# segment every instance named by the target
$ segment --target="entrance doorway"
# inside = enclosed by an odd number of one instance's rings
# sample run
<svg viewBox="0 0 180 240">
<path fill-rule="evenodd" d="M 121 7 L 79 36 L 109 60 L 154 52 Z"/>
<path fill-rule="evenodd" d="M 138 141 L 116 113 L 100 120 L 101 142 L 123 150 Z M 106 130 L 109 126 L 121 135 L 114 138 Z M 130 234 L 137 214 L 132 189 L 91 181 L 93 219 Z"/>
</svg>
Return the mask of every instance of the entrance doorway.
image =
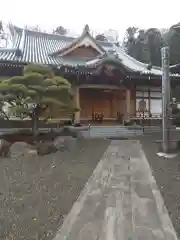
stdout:
<svg viewBox="0 0 180 240">
<path fill-rule="evenodd" d="M 81 114 L 81 118 L 88 119 L 92 119 L 92 116 L 94 112 L 101 113 L 103 113 L 104 117 L 104 119 L 111 120 L 115 119 L 116 121 L 118 112 L 123 115 L 125 110 L 125 99 L 124 90 L 118 89 L 114 89 L 112 90 L 108 89 L 104 89 L 86 88 L 88 89 L 83 88 L 85 89 L 80 89 L 80 98 Z"/>
</svg>

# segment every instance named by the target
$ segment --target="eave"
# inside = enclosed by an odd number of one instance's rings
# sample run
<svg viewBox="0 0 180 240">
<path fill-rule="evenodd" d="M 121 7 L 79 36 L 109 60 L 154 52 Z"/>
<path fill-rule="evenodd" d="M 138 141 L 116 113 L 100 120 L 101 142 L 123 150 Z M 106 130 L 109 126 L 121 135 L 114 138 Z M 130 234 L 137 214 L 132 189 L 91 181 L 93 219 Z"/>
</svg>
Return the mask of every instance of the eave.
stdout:
<svg viewBox="0 0 180 240">
<path fill-rule="evenodd" d="M 111 65 L 118 69 L 121 69 L 127 73 L 131 75 L 136 73 L 138 76 L 138 74 L 142 76 L 153 76 L 162 77 L 162 69 L 159 67 L 152 67 L 149 71 L 148 66 L 148 64 L 141 63 L 133 59 L 134 61 L 140 64 L 139 66 L 139 70 L 138 67 L 136 71 L 135 69 L 129 67 L 129 66 L 124 64 L 123 60 L 121 59 L 117 56 L 112 56 L 104 55 L 103 57 L 98 59 L 98 58 L 95 59 L 86 63 L 86 64 L 90 66 L 94 66 L 98 67 L 100 66 Z M 180 75 L 175 73 L 170 73 L 170 75 L 171 77 L 180 78 Z"/>
</svg>

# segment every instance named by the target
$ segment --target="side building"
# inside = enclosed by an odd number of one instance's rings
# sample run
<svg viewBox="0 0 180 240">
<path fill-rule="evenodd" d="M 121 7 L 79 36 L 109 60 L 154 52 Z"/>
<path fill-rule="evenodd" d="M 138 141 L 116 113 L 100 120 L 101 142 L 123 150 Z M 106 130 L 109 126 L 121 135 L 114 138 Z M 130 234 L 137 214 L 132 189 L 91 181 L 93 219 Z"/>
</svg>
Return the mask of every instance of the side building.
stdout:
<svg viewBox="0 0 180 240">
<path fill-rule="evenodd" d="M 76 122 L 85 121 L 93 121 L 96 113 L 104 115 L 104 121 L 116 121 L 116 119 L 129 121 L 130 118 L 149 117 L 160 118 L 162 109 L 161 88 L 161 80 L 162 72 L 160 68 L 154 67 L 140 62 L 129 56 L 116 44 L 105 41 L 97 41 L 91 36 L 88 25 L 86 25 L 81 35 L 77 38 L 32 31 L 27 29 L 22 29 L 15 26 L 10 26 L 11 40 L 8 48 L 0 48 L 0 73 L 1 77 L 6 78 L 13 76 L 22 75 L 24 66 L 31 63 L 48 65 L 52 67 L 57 75 L 63 76 L 71 82 L 74 90 L 77 105 L 80 107 L 81 111 L 75 114 L 75 118 Z M 53 118 L 64 119 L 69 118 L 66 114 L 54 109 L 53 114 Z M 177 74 L 171 74 L 172 84 L 174 87 L 179 84 L 180 76 Z"/>
</svg>

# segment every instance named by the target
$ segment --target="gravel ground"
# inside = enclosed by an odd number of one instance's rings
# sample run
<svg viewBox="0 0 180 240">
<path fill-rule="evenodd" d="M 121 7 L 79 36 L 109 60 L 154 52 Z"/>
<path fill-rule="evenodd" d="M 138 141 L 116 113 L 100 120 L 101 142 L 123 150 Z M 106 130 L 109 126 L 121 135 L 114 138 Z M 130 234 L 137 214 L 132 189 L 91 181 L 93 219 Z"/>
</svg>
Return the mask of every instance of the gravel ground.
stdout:
<svg viewBox="0 0 180 240">
<path fill-rule="evenodd" d="M 142 145 L 150 165 L 154 176 L 158 185 L 165 202 L 165 204 L 167 208 L 173 224 L 176 231 L 179 237 L 180 237 L 180 155 L 172 159 L 166 159 L 162 157 L 158 157 L 156 154 L 156 143 L 153 141 L 156 140 L 162 139 L 161 138 L 160 134 L 156 133 L 157 134 L 152 134 L 152 136 L 140 138 L 141 142 Z M 175 132 L 177 133 L 173 133 L 173 139 L 180 139 L 180 132 Z"/>
<path fill-rule="evenodd" d="M 0 240 L 52 240 L 58 230 L 63 222 L 64 217 L 67 215 L 76 199 L 77 199 L 87 180 L 91 175 L 99 160 L 106 150 L 109 143 L 109 140 L 91 139 L 91 140 L 78 141 L 78 147 L 70 152 L 60 152 L 43 157 L 27 159 L 23 158 L 19 159 L 9 159 L 5 158 L 0 160 Z"/>
</svg>

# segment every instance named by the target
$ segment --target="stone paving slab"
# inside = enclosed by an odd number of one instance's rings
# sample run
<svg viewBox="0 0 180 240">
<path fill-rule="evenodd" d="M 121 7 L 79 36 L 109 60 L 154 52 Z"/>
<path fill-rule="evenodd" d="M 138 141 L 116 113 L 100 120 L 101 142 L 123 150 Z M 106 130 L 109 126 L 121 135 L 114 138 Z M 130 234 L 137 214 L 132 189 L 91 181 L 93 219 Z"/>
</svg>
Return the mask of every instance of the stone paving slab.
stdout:
<svg viewBox="0 0 180 240">
<path fill-rule="evenodd" d="M 139 141 L 133 140 L 126 140 L 124 141 L 112 141 L 104 155 L 95 169 L 93 174 L 87 183 L 84 189 L 65 220 L 61 228 L 53 240 L 146 240 L 178 240 L 160 193 L 150 169 L 150 168 Z"/>
</svg>

